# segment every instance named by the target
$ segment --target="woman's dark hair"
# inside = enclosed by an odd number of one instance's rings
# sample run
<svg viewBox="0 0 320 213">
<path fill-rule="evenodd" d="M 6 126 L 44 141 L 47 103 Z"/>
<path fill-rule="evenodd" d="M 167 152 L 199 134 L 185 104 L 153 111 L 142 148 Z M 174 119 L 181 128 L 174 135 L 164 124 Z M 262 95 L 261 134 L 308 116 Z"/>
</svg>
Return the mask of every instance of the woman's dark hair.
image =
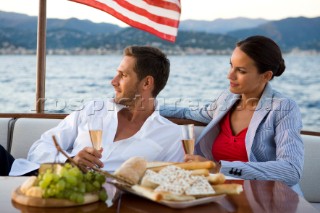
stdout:
<svg viewBox="0 0 320 213">
<path fill-rule="evenodd" d="M 156 97 L 159 93 L 165 86 L 167 82 L 169 76 L 170 70 L 170 62 L 166 55 L 159 49 L 154 47 L 146 46 L 129 46 L 125 48 L 124 53 L 125 56 L 131 56 L 135 58 L 136 62 L 134 70 L 137 74 L 139 80 L 141 80 L 147 76 L 152 76 L 154 79 L 154 89 L 152 92 L 153 97 Z"/>
<path fill-rule="evenodd" d="M 285 64 L 281 51 L 279 47 L 272 39 L 262 36 L 251 36 L 237 43 L 236 47 L 238 47 L 252 59 L 255 63 L 258 69 L 258 73 L 263 73 L 267 71 L 272 71 L 273 73 L 272 79 L 275 76 L 280 76 L 284 72 L 285 68 Z"/>
</svg>

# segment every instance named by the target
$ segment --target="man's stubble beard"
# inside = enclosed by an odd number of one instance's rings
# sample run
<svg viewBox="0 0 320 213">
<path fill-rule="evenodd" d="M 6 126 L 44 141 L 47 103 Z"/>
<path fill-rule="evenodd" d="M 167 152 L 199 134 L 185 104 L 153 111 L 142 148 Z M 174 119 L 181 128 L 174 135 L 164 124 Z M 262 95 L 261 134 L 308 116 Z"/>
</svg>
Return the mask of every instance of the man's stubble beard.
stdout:
<svg viewBox="0 0 320 213">
<path fill-rule="evenodd" d="M 119 104 L 127 106 L 134 106 L 137 98 L 140 96 L 138 92 L 138 85 L 136 85 L 133 91 L 132 91 L 128 93 L 128 92 L 122 95 L 124 96 L 120 98 L 115 97 L 114 100 L 117 104 Z"/>
</svg>

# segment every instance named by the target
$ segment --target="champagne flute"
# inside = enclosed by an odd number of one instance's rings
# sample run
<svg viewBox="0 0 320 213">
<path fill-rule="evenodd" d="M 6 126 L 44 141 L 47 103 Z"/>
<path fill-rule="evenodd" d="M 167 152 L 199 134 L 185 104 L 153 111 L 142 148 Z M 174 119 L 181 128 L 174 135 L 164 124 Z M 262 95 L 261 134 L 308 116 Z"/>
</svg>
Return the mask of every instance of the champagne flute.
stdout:
<svg viewBox="0 0 320 213">
<path fill-rule="evenodd" d="M 183 125 L 181 126 L 182 130 L 182 144 L 186 155 L 187 154 L 194 154 L 195 137 L 194 136 L 194 124 L 186 124 L 188 125 Z"/>
<path fill-rule="evenodd" d="M 89 118 L 88 126 L 89 130 L 90 137 L 92 144 L 93 148 L 97 149 L 95 150 L 100 150 L 102 147 L 102 140 L 103 122 L 103 118 L 101 117 L 97 117 L 93 116 Z"/>
</svg>

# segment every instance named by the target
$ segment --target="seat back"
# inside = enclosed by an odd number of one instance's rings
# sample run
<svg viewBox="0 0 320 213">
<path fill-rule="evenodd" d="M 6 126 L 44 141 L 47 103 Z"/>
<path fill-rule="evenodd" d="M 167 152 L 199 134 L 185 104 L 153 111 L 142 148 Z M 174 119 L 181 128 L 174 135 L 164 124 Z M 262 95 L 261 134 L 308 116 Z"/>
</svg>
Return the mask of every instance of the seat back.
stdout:
<svg viewBox="0 0 320 213">
<path fill-rule="evenodd" d="M 301 187 L 305 197 L 309 202 L 316 202 L 320 203 L 320 137 L 318 136 L 302 135 L 302 138 L 304 142 L 305 150 L 304 166 L 303 175 L 300 184 Z"/>
<path fill-rule="evenodd" d="M 58 125 L 58 123 L 62 120 L 60 119 L 44 119 L 38 118 L 20 118 L 16 120 L 13 130 L 10 153 L 15 158 L 27 158 L 27 155 L 30 148 L 33 143 L 40 138 L 41 134 L 50 129 Z"/>
</svg>

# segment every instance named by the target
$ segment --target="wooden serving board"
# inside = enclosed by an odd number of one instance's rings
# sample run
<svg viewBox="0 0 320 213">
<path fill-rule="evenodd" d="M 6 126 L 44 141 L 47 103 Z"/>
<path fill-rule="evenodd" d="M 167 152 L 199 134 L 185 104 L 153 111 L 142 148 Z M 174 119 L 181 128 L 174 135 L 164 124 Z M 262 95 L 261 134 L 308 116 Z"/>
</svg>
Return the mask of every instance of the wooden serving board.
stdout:
<svg viewBox="0 0 320 213">
<path fill-rule="evenodd" d="M 92 203 L 99 201 L 99 196 L 96 194 L 91 193 L 87 193 L 84 198 L 84 202 L 82 203 L 76 203 L 65 199 L 47 198 L 46 199 L 42 198 L 26 196 L 21 191 L 19 186 L 12 194 L 12 200 L 20 204 L 29 206 L 42 207 L 64 207 L 77 206 Z"/>
</svg>

